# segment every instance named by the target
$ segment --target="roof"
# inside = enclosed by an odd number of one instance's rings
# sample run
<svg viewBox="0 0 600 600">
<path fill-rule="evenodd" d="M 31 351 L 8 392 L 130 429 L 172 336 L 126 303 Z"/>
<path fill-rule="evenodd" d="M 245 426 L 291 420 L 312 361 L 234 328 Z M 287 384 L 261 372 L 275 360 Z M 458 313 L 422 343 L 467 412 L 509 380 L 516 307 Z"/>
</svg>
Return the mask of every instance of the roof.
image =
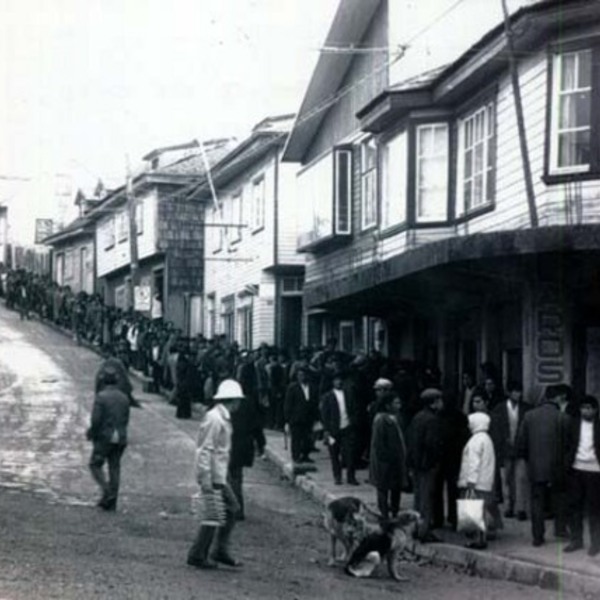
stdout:
<svg viewBox="0 0 600 600">
<path fill-rule="evenodd" d="M 153 173 L 195 175 L 205 175 L 205 167 L 201 150 L 190 156 L 181 159 L 173 163 L 157 169 Z M 232 149 L 235 142 L 235 138 L 225 138 L 218 140 L 212 140 L 203 143 L 205 152 L 209 165 L 214 165 L 224 157 Z"/>
<path fill-rule="evenodd" d="M 93 223 L 93 219 L 90 219 L 88 215 L 85 215 L 74 220 L 58 232 L 54 233 L 42 240 L 42 244 L 53 246 L 87 233 L 93 235 L 91 227 Z"/>
<path fill-rule="evenodd" d="M 164 153 L 172 151 L 191 149 L 198 148 L 200 144 L 195 139 L 190 142 L 185 143 L 176 145 L 161 147 L 153 150 L 144 156 L 142 160 L 151 160 L 156 157 Z"/>
<path fill-rule="evenodd" d="M 321 53 L 314 70 L 284 152 L 283 161 L 298 162 L 302 160 L 307 146 L 317 132 L 327 112 L 326 110 L 314 110 L 327 105 L 341 85 L 353 59 L 352 53 Z M 381 0 L 343 0 L 339 6 L 325 41 L 325 46 L 349 46 L 357 43 L 363 38 Z"/>
<path fill-rule="evenodd" d="M 251 135 L 234 148 L 212 167 L 211 172 L 213 183 L 217 186 L 223 187 L 229 182 L 240 175 L 261 159 L 269 152 L 275 148 L 281 147 L 285 144 L 295 115 L 284 115 L 277 117 L 269 117 L 258 123 L 253 129 Z M 199 188 L 199 194 L 207 194 L 210 190 L 208 182 L 204 182 Z"/>
</svg>

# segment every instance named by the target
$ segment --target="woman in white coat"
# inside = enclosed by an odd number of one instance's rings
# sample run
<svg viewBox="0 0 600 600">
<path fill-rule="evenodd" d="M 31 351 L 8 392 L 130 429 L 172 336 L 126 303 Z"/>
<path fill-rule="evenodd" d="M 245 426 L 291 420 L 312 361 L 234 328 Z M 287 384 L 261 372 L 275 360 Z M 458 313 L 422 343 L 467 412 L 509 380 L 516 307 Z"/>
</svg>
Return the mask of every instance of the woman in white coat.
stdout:
<svg viewBox="0 0 600 600">
<path fill-rule="evenodd" d="M 488 432 L 491 420 L 488 414 L 481 412 L 476 412 L 469 415 L 468 419 L 471 436 L 463 451 L 460 473 L 457 486 L 461 489 L 463 497 L 469 492 L 476 498 L 484 500 L 484 509 L 489 532 L 493 535 L 499 525 L 498 520 L 499 513 L 494 498 L 495 464 L 496 460 L 492 441 Z M 483 549 L 487 547 L 486 533 L 481 533 L 475 541 L 471 542 L 468 546 L 477 549 Z"/>
</svg>

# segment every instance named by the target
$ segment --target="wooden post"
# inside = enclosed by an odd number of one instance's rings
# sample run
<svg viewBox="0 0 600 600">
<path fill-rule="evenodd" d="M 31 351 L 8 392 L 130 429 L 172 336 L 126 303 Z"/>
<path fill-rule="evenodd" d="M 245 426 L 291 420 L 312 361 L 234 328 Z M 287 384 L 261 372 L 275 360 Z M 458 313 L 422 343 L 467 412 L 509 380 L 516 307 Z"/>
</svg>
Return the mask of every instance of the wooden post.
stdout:
<svg viewBox="0 0 600 600">
<path fill-rule="evenodd" d="M 130 261 L 131 293 L 132 307 L 135 307 L 135 289 L 139 284 L 139 268 L 137 238 L 137 224 L 136 220 L 137 204 L 133 190 L 133 183 L 128 156 L 127 158 L 126 189 L 127 206 L 128 210 L 129 224 L 130 252 Z"/>
<path fill-rule="evenodd" d="M 524 119 L 518 72 L 518 65 L 515 52 L 509 12 L 507 7 L 506 0 L 501 0 L 504 17 L 505 32 L 507 39 L 509 61 L 509 65 L 513 89 L 518 131 L 527 199 L 528 203 L 531 227 L 535 229 L 538 225 L 538 217 L 529 159 Z"/>
</svg>

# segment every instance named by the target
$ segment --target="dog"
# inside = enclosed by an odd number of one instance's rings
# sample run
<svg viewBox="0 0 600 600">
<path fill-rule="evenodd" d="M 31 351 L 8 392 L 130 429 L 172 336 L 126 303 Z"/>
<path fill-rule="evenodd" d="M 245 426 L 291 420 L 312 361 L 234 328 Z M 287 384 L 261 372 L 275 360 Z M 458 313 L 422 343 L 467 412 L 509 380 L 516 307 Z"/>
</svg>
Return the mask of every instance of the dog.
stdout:
<svg viewBox="0 0 600 600">
<path fill-rule="evenodd" d="M 347 560 L 344 570 L 346 574 L 356 577 L 368 577 L 373 573 L 378 565 L 385 561 L 387 565 L 388 572 L 391 578 L 397 581 L 408 581 L 408 579 L 399 575 L 396 567 L 397 559 L 407 546 L 409 541 L 414 535 L 415 531 L 420 525 L 421 519 L 419 513 L 413 510 L 400 511 L 398 516 L 390 520 L 381 520 L 378 526 L 369 530 Z"/>
<path fill-rule="evenodd" d="M 339 561 L 346 562 L 367 533 L 367 515 L 371 512 L 360 499 L 350 496 L 346 496 L 335 499 L 327 505 L 324 515 L 324 525 L 330 536 L 330 549 L 328 565 L 333 566 Z M 337 557 L 336 547 L 338 541 L 342 544 L 344 553 L 341 557 Z"/>
</svg>

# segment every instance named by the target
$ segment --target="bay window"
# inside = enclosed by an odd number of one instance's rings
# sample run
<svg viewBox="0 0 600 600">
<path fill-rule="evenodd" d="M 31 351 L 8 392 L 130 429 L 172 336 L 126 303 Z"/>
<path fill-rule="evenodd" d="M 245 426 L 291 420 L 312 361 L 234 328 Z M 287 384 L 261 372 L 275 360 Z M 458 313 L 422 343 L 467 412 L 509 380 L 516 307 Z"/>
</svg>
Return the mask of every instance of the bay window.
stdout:
<svg viewBox="0 0 600 600">
<path fill-rule="evenodd" d="M 407 137 L 406 132 L 402 132 L 385 143 L 382 149 L 382 180 L 381 209 L 381 228 L 385 229 L 406 222 L 407 186 Z"/>
<path fill-rule="evenodd" d="M 360 149 L 361 171 L 361 227 L 363 230 L 375 225 L 377 221 L 377 147 L 373 138 L 361 143 Z"/>
<path fill-rule="evenodd" d="M 427 222 L 446 221 L 448 216 L 448 124 L 437 124 L 419 125 L 416 130 L 416 169 L 415 180 L 416 222 Z"/>
</svg>

